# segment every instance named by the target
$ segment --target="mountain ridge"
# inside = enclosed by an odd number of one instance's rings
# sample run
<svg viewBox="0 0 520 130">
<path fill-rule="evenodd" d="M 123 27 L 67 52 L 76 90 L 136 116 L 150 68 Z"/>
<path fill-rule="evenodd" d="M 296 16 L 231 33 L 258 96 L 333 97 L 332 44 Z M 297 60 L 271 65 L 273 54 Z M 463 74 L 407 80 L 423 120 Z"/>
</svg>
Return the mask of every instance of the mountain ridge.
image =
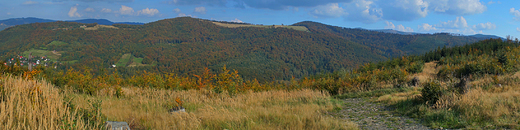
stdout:
<svg viewBox="0 0 520 130">
<path fill-rule="evenodd" d="M 81 23 L 60 21 L 45 23 L 37 23 L 21 25 L 0 31 L 0 58 L 8 58 L 31 50 L 48 51 L 56 51 L 61 54 L 57 59 L 65 65 L 58 69 L 75 68 L 89 68 L 101 70 L 116 63 L 120 65 L 117 70 L 128 76 L 137 75 L 136 69 L 146 70 L 150 72 L 174 73 L 183 75 L 198 74 L 202 73 L 204 66 L 218 72 L 224 66 L 236 70 L 247 79 L 255 78 L 260 81 L 289 80 L 293 77 L 298 78 L 324 72 L 332 72 L 336 70 L 352 68 L 371 62 L 375 62 L 410 54 L 419 54 L 443 46 L 457 46 L 478 41 L 478 38 L 463 36 L 454 36 L 446 34 L 430 34 L 404 35 L 385 33 L 363 29 L 355 29 L 333 26 L 315 22 L 299 22 L 292 26 L 305 26 L 310 31 L 300 31 L 288 28 L 250 27 L 229 28 L 216 25 L 211 20 L 183 17 L 156 21 L 141 25 L 114 24 L 112 28 L 100 28 L 95 31 L 83 29 Z M 131 65 L 139 67 L 125 67 Z"/>
<path fill-rule="evenodd" d="M 0 20 L 0 31 L 4 29 L 12 26 L 25 24 L 38 23 L 43 23 L 60 21 L 62 20 L 54 20 L 46 19 L 31 17 L 23 17 L 21 18 L 13 18 L 2 20 Z M 87 24 L 93 23 L 97 23 L 101 25 L 105 25 L 122 24 L 138 25 L 142 25 L 145 23 L 133 22 L 113 22 L 109 20 L 105 19 L 81 19 L 79 20 L 65 20 L 68 22 L 75 22 Z"/>
</svg>

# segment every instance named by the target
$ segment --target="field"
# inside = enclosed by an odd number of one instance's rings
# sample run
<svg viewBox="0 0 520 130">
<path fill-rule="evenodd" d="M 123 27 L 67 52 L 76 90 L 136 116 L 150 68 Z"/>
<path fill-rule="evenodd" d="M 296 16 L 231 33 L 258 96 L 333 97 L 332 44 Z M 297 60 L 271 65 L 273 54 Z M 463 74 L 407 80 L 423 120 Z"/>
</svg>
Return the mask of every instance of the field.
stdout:
<svg viewBox="0 0 520 130">
<path fill-rule="evenodd" d="M 357 129 L 357 125 L 351 122 L 326 115 L 325 112 L 335 110 L 341 104 L 324 93 L 305 89 L 291 91 L 281 90 L 258 92 L 251 91 L 232 96 L 226 93 L 214 93 L 210 91 L 198 90 L 177 91 L 145 88 L 125 87 L 121 88 L 122 96 L 114 96 L 117 90 L 108 88 L 101 90 L 95 95 L 88 95 L 72 92 L 70 88 L 57 88 L 43 81 L 28 80 L 9 76 L 0 76 L 0 89 L 1 93 L 0 98 L 0 128 L 13 129 L 101 129 L 103 121 L 126 121 L 132 129 Z M 186 109 L 186 112 L 169 112 L 168 110 L 178 105 L 177 98 Z"/>
<path fill-rule="evenodd" d="M 31 50 L 23 52 L 22 54 L 24 57 L 28 57 L 30 53 L 31 54 L 32 52 L 32 56 L 46 56 L 50 59 L 54 61 L 56 61 L 61 57 L 61 53 L 60 55 L 59 52 L 54 53 L 53 51 L 42 50 L 32 49 Z"/>
<path fill-rule="evenodd" d="M 122 67 L 126 66 L 132 56 L 130 53 L 126 53 L 128 54 L 124 54 L 116 64 L 117 67 Z"/>
<path fill-rule="evenodd" d="M 125 54 L 124 54 L 116 64 L 117 67 L 124 67 L 124 66 L 131 67 L 148 66 L 150 65 L 146 64 L 142 64 L 143 58 L 138 58 L 133 56 L 129 53 Z M 128 63 L 128 66 L 127 65 Z"/>
<path fill-rule="evenodd" d="M 268 28 L 273 27 L 273 25 L 253 25 L 237 24 L 230 24 L 226 23 L 212 22 L 215 24 L 221 26 L 230 28 L 247 27 L 259 27 Z M 274 25 L 274 29 L 275 28 L 279 28 L 279 27 L 292 29 L 300 31 L 309 31 L 306 27 L 302 26 L 292 26 L 278 25 Z"/>
</svg>

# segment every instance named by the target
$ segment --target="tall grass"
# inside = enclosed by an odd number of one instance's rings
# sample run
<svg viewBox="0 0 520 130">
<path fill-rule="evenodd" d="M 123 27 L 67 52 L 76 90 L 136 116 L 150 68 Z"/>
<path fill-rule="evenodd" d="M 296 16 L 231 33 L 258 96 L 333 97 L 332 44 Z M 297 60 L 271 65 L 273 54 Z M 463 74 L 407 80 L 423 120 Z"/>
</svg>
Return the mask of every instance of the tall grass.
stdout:
<svg viewBox="0 0 520 130">
<path fill-rule="evenodd" d="M 304 90 L 286 91 L 282 90 L 258 92 L 251 91 L 232 96 L 225 93 L 218 94 L 211 91 L 198 90 L 178 91 L 131 87 L 129 88 L 123 88 L 124 95 L 121 99 L 110 94 L 94 96 L 84 95 L 76 95 L 83 98 L 76 98 L 76 104 L 85 104 L 87 99 L 103 99 L 102 112 L 109 120 L 128 122 L 132 129 L 357 129 L 357 125 L 351 122 L 328 116 L 324 113 L 338 108 L 340 104 L 333 101 L 329 98 L 328 94 L 316 91 L 308 90 Z M 178 97 L 182 99 L 186 112 L 174 113 L 170 113 L 167 111 L 178 104 L 174 101 Z"/>
<path fill-rule="evenodd" d="M 100 129 L 104 121 L 127 121 L 132 129 L 357 129 L 357 124 L 330 116 L 325 113 L 335 110 L 338 110 L 341 104 L 334 100 L 326 93 L 306 89 L 289 91 L 285 90 L 278 90 L 258 92 L 249 91 L 232 95 L 226 92 L 218 93 L 206 90 L 198 90 L 176 91 L 150 88 L 128 87 L 114 87 L 101 90 L 95 95 L 73 92 L 71 88 L 65 87 L 59 89 L 44 81 L 29 80 L 22 78 L 14 78 L 10 76 L 3 76 L 0 80 L 0 129 Z M 186 112 L 168 112 L 172 108 L 177 106 L 176 98 L 180 98 L 184 102 L 182 106 L 186 108 Z M 116 96 L 115 92 L 120 92 L 121 96 Z"/>
<path fill-rule="evenodd" d="M 90 124 L 81 119 L 82 115 L 78 113 L 77 109 L 70 109 L 63 96 L 54 86 L 44 81 L 27 80 L 22 78 L 16 78 L 9 76 L 0 76 L 0 128 L 3 129 L 92 129 L 93 127 L 88 125 Z"/>
<path fill-rule="evenodd" d="M 518 73 L 514 75 L 504 75 L 500 76 L 492 75 L 485 75 L 480 79 L 469 83 L 473 86 L 466 94 L 461 94 L 450 92 L 444 94 L 433 104 L 425 104 L 423 98 L 424 95 L 419 91 L 423 88 L 416 88 L 412 91 L 388 94 L 375 98 L 375 101 L 385 103 L 395 108 L 397 112 L 416 118 L 423 119 L 423 123 L 433 128 L 445 128 L 494 129 L 500 128 L 515 129 L 520 129 L 520 81 L 517 77 Z M 446 81 L 441 83 L 444 90 L 451 88 L 453 83 L 448 83 L 451 81 Z M 499 87 L 497 84 L 501 84 Z"/>
</svg>

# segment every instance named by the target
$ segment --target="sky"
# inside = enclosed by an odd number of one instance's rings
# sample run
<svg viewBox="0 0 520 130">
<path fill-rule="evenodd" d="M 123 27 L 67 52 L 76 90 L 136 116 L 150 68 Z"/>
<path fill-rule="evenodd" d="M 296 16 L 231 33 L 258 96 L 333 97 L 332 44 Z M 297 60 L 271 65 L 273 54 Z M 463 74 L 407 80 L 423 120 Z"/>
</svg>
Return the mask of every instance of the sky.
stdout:
<svg viewBox="0 0 520 130">
<path fill-rule="evenodd" d="M 171 18 L 188 16 L 190 17 L 221 21 L 242 22 L 267 25 L 280 24 L 288 25 L 304 21 L 313 21 L 336 26 L 351 28 L 380 29 L 392 29 L 406 32 L 429 33 L 445 32 L 468 35 L 477 34 L 487 34 L 505 37 L 509 35 L 516 37 L 520 37 L 520 0 L 514 0 L 0 0 L 0 20 L 12 18 L 33 17 L 56 20 L 101 19 L 107 19 L 114 22 L 141 22 L 146 23 Z"/>
</svg>

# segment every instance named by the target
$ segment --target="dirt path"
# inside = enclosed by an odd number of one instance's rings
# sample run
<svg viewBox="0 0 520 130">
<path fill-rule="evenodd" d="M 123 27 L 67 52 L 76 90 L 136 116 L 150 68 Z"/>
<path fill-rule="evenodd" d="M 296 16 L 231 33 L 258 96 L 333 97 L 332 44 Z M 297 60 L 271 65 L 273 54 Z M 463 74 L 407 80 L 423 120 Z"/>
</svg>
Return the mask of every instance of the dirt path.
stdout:
<svg viewBox="0 0 520 130">
<path fill-rule="evenodd" d="M 358 124 L 361 129 L 378 130 L 385 129 L 403 129 L 424 130 L 429 128 L 422 125 L 415 120 L 411 118 L 400 116 L 395 115 L 388 111 L 384 106 L 369 102 L 365 99 L 359 98 L 351 98 L 347 99 L 343 99 L 346 105 L 345 105 L 344 109 L 336 113 L 339 117 L 352 121 Z"/>
</svg>

